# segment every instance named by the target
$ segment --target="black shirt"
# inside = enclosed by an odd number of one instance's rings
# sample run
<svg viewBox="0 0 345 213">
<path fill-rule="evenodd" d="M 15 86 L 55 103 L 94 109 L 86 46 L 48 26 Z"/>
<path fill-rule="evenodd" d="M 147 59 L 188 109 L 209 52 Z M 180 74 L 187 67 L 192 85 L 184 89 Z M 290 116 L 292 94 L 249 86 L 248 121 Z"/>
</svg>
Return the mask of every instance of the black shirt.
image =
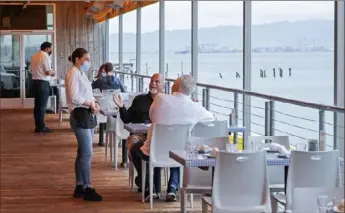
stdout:
<svg viewBox="0 0 345 213">
<path fill-rule="evenodd" d="M 133 101 L 131 107 L 127 110 L 124 105 L 124 107 L 120 108 L 120 115 L 121 119 L 125 124 L 130 123 L 145 123 L 145 121 L 150 120 L 149 115 L 149 111 L 151 106 L 153 102 L 153 98 L 151 96 L 149 92 L 148 94 L 144 94 L 136 96 Z"/>
</svg>

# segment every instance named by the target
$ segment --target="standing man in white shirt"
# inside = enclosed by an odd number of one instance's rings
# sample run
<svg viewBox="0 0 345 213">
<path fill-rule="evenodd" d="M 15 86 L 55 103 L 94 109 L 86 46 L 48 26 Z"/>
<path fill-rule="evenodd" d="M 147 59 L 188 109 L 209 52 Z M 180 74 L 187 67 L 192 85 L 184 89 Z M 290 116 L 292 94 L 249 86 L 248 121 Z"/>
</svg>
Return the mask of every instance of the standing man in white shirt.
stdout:
<svg viewBox="0 0 345 213">
<path fill-rule="evenodd" d="M 172 89 L 173 93 L 172 95 L 158 94 L 155 98 L 151 106 L 149 114 L 152 124 L 161 124 L 168 125 L 181 124 L 179 125 L 188 124 L 192 125 L 191 126 L 190 132 L 196 123 L 203 122 L 213 121 L 214 117 L 212 113 L 208 111 L 198 103 L 194 102 L 193 101 L 190 96 L 196 88 L 196 82 L 191 75 L 182 75 L 175 81 Z M 132 161 L 137 171 L 141 174 L 141 159 L 149 161 L 151 137 L 152 137 L 152 126 L 148 129 L 147 139 L 144 143 L 140 142 L 133 145 L 130 151 L 131 153 Z M 170 168 L 170 176 L 168 185 L 166 201 L 176 201 L 176 192 L 179 187 L 180 182 L 179 177 L 179 168 Z M 145 201 L 149 201 L 149 190 L 148 192 L 149 182 L 148 171 L 147 169 L 146 178 Z M 161 186 L 154 186 L 153 198 L 158 198 L 160 193 L 155 190 Z M 155 175 L 154 180 L 160 180 L 160 176 Z"/>
<path fill-rule="evenodd" d="M 46 127 L 45 122 L 45 110 L 49 96 L 50 92 L 50 86 L 49 82 L 51 78 L 55 76 L 55 71 L 52 70 L 50 56 L 52 52 L 52 43 L 48 42 L 41 43 L 41 50 L 32 56 L 31 61 L 31 66 L 33 83 L 34 105 L 35 132 L 38 133 L 48 133 L 53 131 Z"/>
</svg>

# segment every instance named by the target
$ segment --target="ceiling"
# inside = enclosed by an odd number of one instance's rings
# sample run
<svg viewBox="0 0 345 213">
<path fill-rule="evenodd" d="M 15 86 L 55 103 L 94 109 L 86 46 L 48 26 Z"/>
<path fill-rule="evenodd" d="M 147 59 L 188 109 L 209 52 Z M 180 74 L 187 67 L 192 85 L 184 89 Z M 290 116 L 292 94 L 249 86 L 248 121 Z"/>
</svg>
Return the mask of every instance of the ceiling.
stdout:
<svg viewBox="0 0 345 213">
<path fill-rule="evenodd" d="M 94 19 L 98 22 L 102 22 L 106 20 L 117 16 L 121 13 L 126 13 L 135 10 L 139 5 L 142 7 L 158 2 L 155 0 L 144 1 L 140 0 L 114 0 L 112 1 L 98 1 L 86 2 L 85 10 L 88 16 L 92 17 Z"/>
<path fill-rule="evenodd" d="M 142 0 L 114 0 L 110 1 L 77 1 L 79 2 L 83 2 L 85 3 L 85 7 L 84 7 L 86 15 L 94 19 L 98 22 L 102 22 L 106 20 L 117 16 L 121 13 L 126 13 L 135 10 L 140 4 L 142 8 L 143 7 L 158 2 L 158 0 L 146 0 L 148 1 Z M 22 1 L 20 0 L 4 1 L 0 0 L 1 3 L 13 2 L 26 4 L 32 2 L 38 3 L 41 2 L 63 2 L 67 0 L 57 0 L 53 1 L 37 0 Z"/>
</svg>

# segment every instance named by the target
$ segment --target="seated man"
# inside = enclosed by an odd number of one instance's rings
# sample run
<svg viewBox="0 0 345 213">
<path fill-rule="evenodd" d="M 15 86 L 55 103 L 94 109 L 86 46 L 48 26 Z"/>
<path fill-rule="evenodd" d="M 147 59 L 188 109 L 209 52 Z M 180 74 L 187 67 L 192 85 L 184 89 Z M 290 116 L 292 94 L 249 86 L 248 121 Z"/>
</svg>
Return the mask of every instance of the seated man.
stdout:
<svg viewBox="0 0 345 213">
<path fill-rule="evenodd" d="M 163 124 L 167 125 L 180 124 L 191 124 L 192 127 L 199 122 L 214 121 L 214 115 L 208 111 L 199 104 L 192 101 L 190 96 L 194 91 L 196 87 L 196 81 L 189 75 L 183 75 L 174 82 L 172 95 L 161 94 L 157 95 L 150 109 L 150 117 L 153 124 Z M 149 162 L 150 145 L 152 134 L 152 125 L 148 131 L 147 140 L 143 143 L 138 143 L 132 146 L 130 151 L 132 156 L 133 163 L 137 171 L 141 173 L 141 158 Z M 169 201 L 176 201 L 176 192 L 179 186 L 179 168 L 171 168 L 166 200 Z M 146 179 L 146 191 L 145 200 L 149 200 L 149 178 Z M 158 192 L 154 191 L 153 197 L 159 197 Z M 147 171 L 147 176 L 148 178 L 148 169 Z"/>
<path fill-rule="evenodd" d="M 119 107 L 120 116 L 122 121 L 126 124 L 127 123 L 144 123 L 150 120 L 149 115 L 149 111 L 152 103 L 157 94 L 162 93 L 164 86 L 164 78 L 160 74 L 156 73 L 151 78 L 149 89 L 149 93 L 136 96 L 133 101 L 131 107 L 127 110 L 122 101 L 120 95 L 114 96 L 114 100 L 115 104 Z M 144 142 L 146 139 L 146 135 L 139 134 L 141 135 L 132 135 L 128 137 L 127 142 L 127 149 L 130 150 L 133 144 L 139 142 Z M 138 172 L 138 176 L 134 179 L 137 186 L 141 189 L 141 174 L 142 173 Z M 160 172 L 160 169 L 157 169 L 157 173 Z M 131 158 L 131 155 L 128 156 Z M 158 188 L 157 190 L 161 191 Z"/>
</svg>

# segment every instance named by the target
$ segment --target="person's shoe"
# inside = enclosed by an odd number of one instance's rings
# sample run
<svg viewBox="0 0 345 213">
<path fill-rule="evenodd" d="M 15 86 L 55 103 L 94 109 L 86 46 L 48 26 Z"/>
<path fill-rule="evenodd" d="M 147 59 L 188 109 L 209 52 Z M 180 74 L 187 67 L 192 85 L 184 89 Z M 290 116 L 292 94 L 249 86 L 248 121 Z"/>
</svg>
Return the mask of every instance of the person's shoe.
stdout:
<svg viewBox="0 0 345 213">
<path fill-rule="evenodd" d="M 73 197 L 75 198 L 79 198 L 83 196 L 84 194 L 84 192 L 83 185 L 80 185 L 76 186 L 76 187 L 74 191 Z"/>
<path fill-rule="evenodd" d="M 103 197 L 96 192 L 94 188 L 85 188 L 84 191 L 83 199 L 87 201 L 102 201 L 103 199 Z"/>
<path fill-rule="evenodd" d="M 144 201 L 145 202 L 149 202 L 150 200 L 150 195 L 148 190 L 146 190 L 145 193 L 144 198 L 145 196 Z M 152 197 L 154 199 L 159 199 L 160 197 L 158 196 L 160 195 L 155 192 L 153 192 Z"/>
<path fill-rule="evenodd" d="M 166 201 L 171 202 L 177 201 L 176 200 L 176 189 L 173 187 L 168 187 L 166 199 Z"/>
<path fill-rule="evenodd" d="M 35 129 L 35 132 L 38 133 L 50 133 L 54 131 L 46 127 L 45 127 L 41 129 Z"/>
</svg>

